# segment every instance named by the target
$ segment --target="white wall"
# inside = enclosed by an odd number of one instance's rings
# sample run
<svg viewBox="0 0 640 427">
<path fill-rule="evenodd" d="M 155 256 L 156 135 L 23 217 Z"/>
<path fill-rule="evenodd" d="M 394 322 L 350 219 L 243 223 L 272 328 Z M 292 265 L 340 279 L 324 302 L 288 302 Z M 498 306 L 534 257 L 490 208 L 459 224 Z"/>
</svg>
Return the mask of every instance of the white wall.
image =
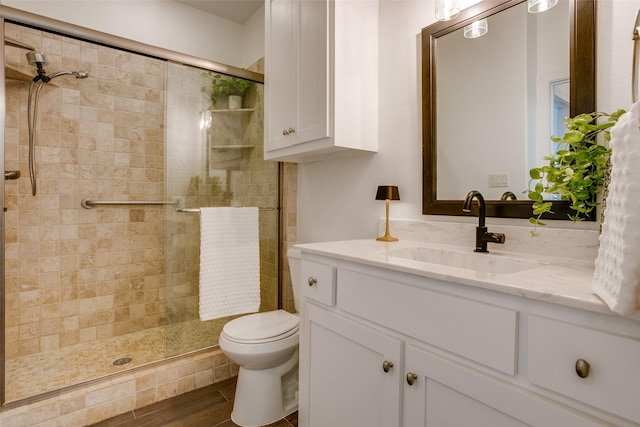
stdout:
<svg viewBox="0 0 640 427">
<path fill-rule="evenodd" d="M 378 154 L 360 158 L 331 160 L 299 166 L 299 228 L 298 235 L 301 242 L 364 238 L 374 238 L 377 234 L 377 220 L 384 216 L 384 203 L 373 200 L 377 184 L 394 184 L 399 186 L 402 201 L 391 203 L 391 218 L 428 219 L 422 213 L 421 123 L 420 118 L 420 53 L 419 36 L 421 29 L 435 22 L 433 1 L 417 0 L 381 0 L 380 15 L 380 111 L 379 115 L 380 147 Z M 597 110 L 608 111 L 629 107 L 631 103 L 630 90 L 632 47 L 631 34 L 636 13 L 640 6 L 640 0 L 598 0 L 597 43 L 598 58 Z M 507 222 L 528 227 L 528 220 L 504 220 L 488 218 L 487 223 Z M 567 221 L 557 221 L 551 226 L 576 227 Z M 451 220 L 447 217 L 430 217 L 437 220 Z M 585 229 L 595 224 L 580 224 Z"/>
<path fill-rule="evenodd" d="M 236 23 L 170 0 L 2 0 L 0 4 L 66 22 L 156 46 L 242 68 L 251 64 L 264 55 L 264 37 L 256 39 L 256 33 L 264 34 L 264 8 L 259 9 L 244 26 Z"/>
<path fill-rule="evenodd" d="M 597 106 L 600 111 L 610 112 L 620 108 L 628 109 L 632 104 L 631 91 L 631 77 L 633 50 L 632 32 L 634 27 L 635 18 L 640 8 L 640 0 L 597 0 L 597 33 L 598 37 L 597 54 Z"/>
</svg>

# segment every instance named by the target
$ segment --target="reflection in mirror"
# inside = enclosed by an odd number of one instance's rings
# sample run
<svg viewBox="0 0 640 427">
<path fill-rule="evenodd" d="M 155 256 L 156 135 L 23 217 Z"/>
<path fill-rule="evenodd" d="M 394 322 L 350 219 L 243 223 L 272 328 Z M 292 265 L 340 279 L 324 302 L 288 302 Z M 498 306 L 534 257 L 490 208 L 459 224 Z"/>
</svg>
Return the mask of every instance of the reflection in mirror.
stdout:
<svg viewBox="0 0 640 427">
<path fill-rule="evenodd" d="M 564 117 L 592 111 L 594 106 L 593 42 L 593 0 L 561 0 L 556 7 L 542 14 L 531 14 L 522 0 L 485 1 L 463 11 L 457 19 L 448 23 L 438 23 L 423 29 L 423 76 L 424 214 L 462 215 L 462 198 L 471 188 L 481 191 L 487 200 L 487 215 L 525 218 L 531 216 L 531 202 L 526 200 L 500 200 L 504 193 L 511 192 L 521 199 L 529 181 L 528 170 L 543 164 L 543 158 L 557 149 L 550 136 L 564 134 Z M 481 37 L 470 39 L 463 37 L 464 28 L 485 17 L 488 21 L 488 32 Z M 554 219 L 566 219 L 567 203 L 558 203 Z"/>
<path fill-rule="evenodd" d="M 569 98 L 569 79 L 564 79 L 557 81 L 551 81 L 550 88 L 551 99 L 549 103 L 549 107 L 551 112 L 551 119 L 550 134 L 560 138 L 566 131 L 565 122 L 565 118 L 570 116 L 569 107 L 570 103 Z M 553 154 L 560 150 L 564 150 L 568 148 L 568 144 L 561 142 L 554 142 L 550 138 L 546 145 L 543 145 L 541 151 L 529 164 L 528 169 L 540 167 L 540 159 L 542 159 L 542 153 L 549 151 Z M 549 194 L 548 198 L 552 200 L 561 200 L 558 194 Z"/>
</svg>

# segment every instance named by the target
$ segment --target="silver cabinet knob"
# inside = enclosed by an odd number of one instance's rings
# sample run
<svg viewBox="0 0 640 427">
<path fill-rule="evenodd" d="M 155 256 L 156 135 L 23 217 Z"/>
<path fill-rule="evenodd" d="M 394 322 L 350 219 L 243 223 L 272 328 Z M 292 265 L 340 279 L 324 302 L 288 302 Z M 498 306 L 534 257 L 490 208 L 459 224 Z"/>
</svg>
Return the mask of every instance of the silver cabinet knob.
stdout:
<svg viewBox="0 0 640 427">
<path fill-rule="evenodd" d="M 590 370 L 590 365 L 586 360 L 582 359 L 578 359 L 575 364 L 575 368 L 577 375 L 581 378 L 586 378 L 589 376 Z"/>
<path fill-rule="evenodd" d="M 285 128 L 282 133 L 284 134 L 282 135 L 286 135 L 284 136 L 288 135 L 288 132 Z"/>
<path fill-rule="evenodd" d="M 385 360 L 383 363 L 383 371 L 386 373 L 388 373 L 394 365 L 393 366 L 393 362 Z"/>
<path fill-rule="evenodd" d="M 317 283 L 317 279 L 311 276 L 308 279 L 308 285 L 311 287 L 315 286 Z"/>
<path fill-rule="evenodd" d="M 410 372 L 409 372 L 406 377 L 407 382 L 409 385 L 413 385 L 417 380 L 418 378 L 417 374 Z"/>
</svg>

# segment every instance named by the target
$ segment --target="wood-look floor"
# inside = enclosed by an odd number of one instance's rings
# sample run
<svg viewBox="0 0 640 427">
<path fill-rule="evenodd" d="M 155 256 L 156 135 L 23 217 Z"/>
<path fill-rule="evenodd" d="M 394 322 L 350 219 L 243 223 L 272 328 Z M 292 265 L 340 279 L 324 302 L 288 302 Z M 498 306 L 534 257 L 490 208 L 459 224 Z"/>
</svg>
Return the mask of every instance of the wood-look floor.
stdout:
<svg viewBox="0 0 640 427">
<path fill-rule="evenodd" d="M 112 418 L 93 425 L 90 427 L 238 427 L 231 419 L 231 414 L 237 377 L 228 380 L 165 400 Z M 297 427 L 297 412 L 284 419 L 268 425 L 268 427 Z"/>
</svg>

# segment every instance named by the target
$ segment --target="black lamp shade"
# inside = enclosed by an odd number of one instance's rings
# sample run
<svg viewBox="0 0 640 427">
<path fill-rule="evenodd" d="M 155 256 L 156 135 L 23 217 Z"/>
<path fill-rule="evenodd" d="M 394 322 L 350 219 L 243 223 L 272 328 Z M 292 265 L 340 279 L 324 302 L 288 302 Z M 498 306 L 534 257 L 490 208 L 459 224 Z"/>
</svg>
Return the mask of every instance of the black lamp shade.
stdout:
<svg viewBox="0 0 640 427">
<path fill-rule="evenodd" d="M 376 195 L 375 200 L 400 200 L 398 186 L 384 185 L 386 186 L 378 186 Z"/>
</svg>

